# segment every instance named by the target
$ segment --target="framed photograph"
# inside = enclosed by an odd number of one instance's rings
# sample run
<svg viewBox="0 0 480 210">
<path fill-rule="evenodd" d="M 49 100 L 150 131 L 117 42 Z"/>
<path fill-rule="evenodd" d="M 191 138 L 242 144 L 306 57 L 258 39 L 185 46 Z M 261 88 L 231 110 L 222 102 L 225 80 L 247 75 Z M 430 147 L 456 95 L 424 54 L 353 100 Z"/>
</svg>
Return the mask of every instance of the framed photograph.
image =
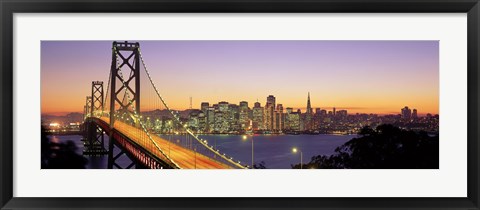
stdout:
<svg viewBox="0 0 480 210">
<path fill-rule="evenodd" d="M 478 159 L 479 5 L 477 0 L 458 1 L 446 0 L 400 2 L 396 1 L 262 1 L 110 1 L 1 1 L 2 126 L 0 197 L 1 209 L 65 209 L 74 208 L 97 209 L 145 209 L 149 208 L 170 209 L 330 209 L 383 208 L 410 209 L 478 209 Z"/>
</svg>

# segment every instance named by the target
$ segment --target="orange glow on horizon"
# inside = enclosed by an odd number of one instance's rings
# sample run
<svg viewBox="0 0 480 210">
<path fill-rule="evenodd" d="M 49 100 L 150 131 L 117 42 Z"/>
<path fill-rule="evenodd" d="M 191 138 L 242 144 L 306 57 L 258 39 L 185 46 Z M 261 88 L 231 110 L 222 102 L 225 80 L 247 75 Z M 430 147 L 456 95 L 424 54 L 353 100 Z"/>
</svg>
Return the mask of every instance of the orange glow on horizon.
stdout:
<svg viewBox="0 0 480 210">
<path fill-rule="evenodd" d="M 190 97 L 192 97 L 192 109 L 199 109 L 201 102 L 209 102 L 210 106 L 222 101 L 238 105 L 240 101 L 246 101 L 251 109 L 258 100 L 264 108 L 268 95 L 275 95 L 277 104 L 282 104 L 284 109 L 289 107 L 305 111 L 307 103 L 307 93 L 310 93 L 312 108 L 347 110 L 349 114 L 361 113 L 388 114 L 400 114 L 402 108 L 407 106 L 411 109 L 417 109 L 419 115 L 439 113 L 439 66 L 438 41 L 425 41 L 225 41 L 141 41 L 142 54 L 151 77 L 160 93 L 171 109 L 184 110 L 190 108 Z M 58 115 L 74 112 L 83 113 L 86 96 L 91 94 L 91 82 L 99 80 L 107 84 L 111 61 L 111 41 L 42 41 L 41 52 L 41 113 Z M 164 109 L 143 69 L 140 74 L 141 90 L 141 111 Z"/>
<path fill-rule="evenodd" d="M 418 115 L 434 114 L 432 115 L 439 114 L 438 105 L 433 104 L 430 106 L 415 106 L 404 104 L 392 107 L 372 107 L 340 106 L 324 105 L 326 106 L 318 106 L 312 103 L 312 108 L 314 112 L 316 108 L 329 111 L 333 111 L 335 107 L 336 111 L 343 110 L 347 110 L 348 114 L 354 114 L 358 113 L 363 114 L 377 114 L 381 115 L 400 114 L 403 107 L 407 106 L 411 109 L 418 109 Z M 50 107 L 42 106 L 42 115 L 53 115 L 60 116 L 65 115 L 69 113 L 84 113 L 83 108 L 79 109 L 77 105 L 73 103 L 69 103 L 68 106 L 60 107 Z M 284 112 L 286 112 L 286 108 L 291 108 L 295 111 L 300 109 L 302 113 L 306 112 L 306 105 L 292 106 L 287 106 L 282 103 L 283 105 Z M 150 111 L 158 109 L 152 106 L 141 106 L 142 113 L 144 111 Z M 180 107 L 171 107 L 171 109 L 176 110 L 185 110 L 189 109 L 189 106 L 182 106 Z M 200 109 L 200 103 L 199 105 L 191 107 L 194 109 Z M 254 103 L 249 103 L 249 107 L 252 108 Z M 210 106 L 219 102 L 214 103 L 210 102 Z M 262 103 L 262 107 L 264 107 L 264 103 Z M 66 105 L 65 103 L 62 105 Z"/>
</svg>

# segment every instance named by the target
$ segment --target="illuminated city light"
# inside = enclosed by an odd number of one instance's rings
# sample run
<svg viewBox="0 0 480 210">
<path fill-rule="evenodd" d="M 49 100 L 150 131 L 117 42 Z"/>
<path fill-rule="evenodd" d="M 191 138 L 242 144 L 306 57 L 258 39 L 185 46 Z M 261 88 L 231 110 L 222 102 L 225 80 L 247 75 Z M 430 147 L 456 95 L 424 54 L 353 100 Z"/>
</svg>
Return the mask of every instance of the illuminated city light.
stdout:
<svg viewBox="0 0 480 210">
<path fill-rule="evenodd" d="M 58 127 L 61 125 L 58 123 L 50 123 L 49 126 L 52 127 Z"/>
<path fill-rule="evenodd" d="M 333 112 L 318 108 L 314 113 L 310 101 L 310 92 L 308 96 L 307 110 L 287 107 L 284 111 L 282 104 L 275 103 L 275 99 L 273 95 L 268 96 L 266 105 L 262 107 L 258 100 L 254 107 L 248 107 L 247 101 L 242 101 L 239 105 L 226 103 L 227 107 L 221 102 L 212 106 L 208 105 L 194 114 L 184 112 L 180 115 L 178 110 L 173 110 L 168 107 L 159 94 L 153 82 L 140 54 L 141 60 L 150 81 L 165 107 L 166 113 L 171 115 L 167 119 L 161 118 L 162 131 L 155 130 L 155 136 L 177 134 L 186 135 L 191 144 L 203 143 L 207 149 L 208 145 L 207 139 L 199 139 L 199 134 L 242 135 L 242 140 L 248 140 L 248 135 L 252 135 L 252 163 L 253 161 L 253 136 L 262 135 L 290 134 L 294 135 L 303 134 L 331 134 L 344 135 L 358 132 L 363 125 L 376 126 L 378 122 L 403 123 L 416 123 L 426 127 L 431 126 L 433 131 L 438 131 L 438 115 L 427 117 L 418 116 L 416 109 L 411 110 L 406 105 L 402 110 L 401 114 L 382 115 L 370 114 L 358 114 L 347 113 L 346 108 L 333 108 Z M 152 144 L 157 147 L 159 155 L 163 152 L 153 140 L 149 132 L 154 127 L 160 129 L 158 125 L 150 125 L 149 122 L 138 120 L 143 117 L 133 108 L 135 115 L 127 114 L 126 121 L 131 117 L 134 122 L 141 124 L 133 126 L 136 130 L 145 131 L 141 135 L 150 137 L 151 143 L 144 139 L 153 149 Z M 293 153 L 302 153 L 301 149 L 306 146 L 302 145 L 300 149 L 292 148 Z M 156 117 L 142 110 L 142 115 Z M 88 122 L 85 117 L 91 116 L 88 112 L 83 115 L 84 121 Z M 100 118 L 96 115 L 104 112 L 95 111 L 93 117 Z M 129 99 L 129 108 L 133 107 L 133 100 Z M 50 126 L 60 127 L 60 124 L 50 123 Z M 113 115 L 120 116 L 122 120 L 126 113 Z M 166 128 L 165 123 L 171 126 L 174 119 L 174 126 Z M 402 125 L 401 128 L 410 129 L 407 125 Z M 128 87 L 127 83 L 123 82 L 123 87 Z M 66 121 L 61 125 L 68 125 Z M 117 125 L 123 121 L 117 121 Z M 284 150 L 288 151 L 288 145 Z M 115 54 L 118 51 L 114 48 Z M 228 159 L 233 160 L 233 156 Z M 130 97 L 126 91 L 128 98 Z M 157 118 L 157 122 L 161 121 Z"/>
</svg>

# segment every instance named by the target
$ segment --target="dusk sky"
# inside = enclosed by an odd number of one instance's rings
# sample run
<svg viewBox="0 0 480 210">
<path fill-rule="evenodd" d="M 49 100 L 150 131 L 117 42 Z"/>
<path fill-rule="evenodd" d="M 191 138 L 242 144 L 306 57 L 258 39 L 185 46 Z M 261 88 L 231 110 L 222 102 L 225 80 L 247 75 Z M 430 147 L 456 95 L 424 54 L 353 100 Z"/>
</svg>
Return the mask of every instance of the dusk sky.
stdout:
<svg viewBox="0 0 480 210">
<path fill-rule="evenodd" d="M 201 102 L 206 101 L 211 104 L 223 101 L 237 104 L 241 101 L 248 101 L 251 108 L 257 100 L 264 106 L 268 95 L 275 95 L 277 103 L 287 107 L 305 109 L 308 91 L 310 92 L 312 107 L 325 109 L 346 109 L 351 113 L 399 114 L 402 107 L 406 106 L 417 109 L 420 114 L 438 114 L 439 106 L 439 41 L 138 41 L 145 61 L 156 85 L 171 108 L 183 110 L 190 107 L 189 97 L 193 98 L 193 108 L 199 108 Z M 91 93 L 91 82 L 98 80 L 107 83 L 110 68 L 112 41 L 41 41 L 41 106 L 42 114 L 62 114 L 70 112 L 83 112 L 85 97 Z M 150 84 L 141 83 L 144 91 L 151 89 Z M 150 110 L 144 100 L 142 111 Z M 147 78 L 142 72 L 142 81 Z"/>
</svg>

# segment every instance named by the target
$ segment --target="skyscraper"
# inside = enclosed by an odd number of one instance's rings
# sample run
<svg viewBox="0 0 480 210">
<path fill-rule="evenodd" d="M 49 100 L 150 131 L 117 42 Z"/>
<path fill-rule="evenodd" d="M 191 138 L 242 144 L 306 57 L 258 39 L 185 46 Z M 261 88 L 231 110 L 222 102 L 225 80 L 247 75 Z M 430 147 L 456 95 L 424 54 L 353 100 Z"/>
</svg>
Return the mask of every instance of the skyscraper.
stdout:
<svg viewBox="0 0 480 210">
<path fill-rule="evenodd" d="M 249 116 L 248 118 L 249 111 L 248 102 L 244 101 L 242 101 L 240 102 L 239 111 L 239 119 L 240 127 L 243 131 L 244 130 L 248 129 L 249 123 L 250 125 Z"/>
<path fill-rule="evenodd" d="M 254 130 L 263 130 L 264 128 L 264 110 L 260 103 L 258 102 L 257 101 L 254 105 L 253 110 L 253 121 L 252 125 Z"/>
<path fill-rule="evenodd" d="M 201 111 L 203 112 L 204 116 L 204 131 L 208 131 L 209 127 L 209 123 L 210 123 L 209 119 L 208 115 L 209 117 L 209 102 L 202 102 L 201 105 Z M 212 119 L 211 119 L 213 122 L 213 116 L 212 114 Z"/>
<path fill-rule="evenodd" d="M 201 109 L 205 114 L 209 106 L 209 102 L 202 102 L 201 105 Z"/>
<path fill-rule="evenodd" d="M 313 130 L 313 111 L 311 107 L 310 96 L 309 92 L 308 91 L 307 104 L 307 108 L 305 116 L 305 123 L 304 121 L 305 126 L 305 130 Z"/>
<path fill-rule="evenodd" d="M 311 109 L 310 94 L 308 91 L 307 106 L 306 114 L 307 113 L 308 114 L 312 114 L 313 112 L 312 107 Z"/>
<path fill-rule="evenodd" d="M 206 113 L 206 126 L 207 132 L 213 132 L 215 120 L 215 108 L 213 107 L 208 107 Z"/>
<path fill-rule="evenodd" d="M 289 131 L 299 131 L 301 130 L 301 126 L 300 117 L 301 113 L 300 110 L 296 110 L 298 111 L 294 113 L 292 108 L 287 108 L 287 113 L 285 119 L 285 123 L 284 128 Z"/>
<path fill-rule="evenodd" d="M 283 106 L 282 104 L 278 104 L 275 113 L 275 130 L 280 131 L 284 129 L 284 119 Z"/>
<path fill-rule="evenodd" d="M 273 95 L 269 95 L 267 98 L 267 103 L 271 103 L 273 106 L 274 108 L 276 106 L 275 102 L 276 104 L 276 99 Z"/>
<path fill-rule="evenodd" d="M 242 110 L 246 111 L 248 108 L 248 102 L 246 101 L 241 101 L 239 104 L 241 110 Z"/>
<path fill-rule="evenodd" d="M 229 109 L 227 117 L 227 119 L 230 124 L 230 129 L 237 130 L 239 130 L 241 126 L 240 127 L 239 120 L 239 106 L 235 104 L 229 104 Z"/>
<path fill-rule="evenodd" d="M 218 108 L 220 112 L 228 112 L 229 107 L 229 103 L 224 101 L 218 103 Z"/>
<path fill-rule="evenodd" d="M 293 112 L 293 108 L 289 107 L 287 108 L 286 109 L 287 114 L 291 114 L 289 113 Z"/>
<path fill-rule="evenodd" d="M 406 106 L 402 109 L 401 110 L 401 117 L 402 119 L 409 120 L 411 117 L 411 109 L 408 108 L 408 106 Z"/>
<path fill-rule="evenodd" d="M 275 108 L 275 98 L 273 95 L 269 95 L 267 98 L 267 102 L 265 108 L 265 113 L 264 111 L 265 117 L 264 122 L 267 130 L 273 131 L 275 127 L 275 112 L 274 114 Z"/>
<path fill-rule="evenodd" d="M 413 119 L 417 119 L 418 118 L 417 109 L 413 109 L 412 117 Z"/>
</svg>

